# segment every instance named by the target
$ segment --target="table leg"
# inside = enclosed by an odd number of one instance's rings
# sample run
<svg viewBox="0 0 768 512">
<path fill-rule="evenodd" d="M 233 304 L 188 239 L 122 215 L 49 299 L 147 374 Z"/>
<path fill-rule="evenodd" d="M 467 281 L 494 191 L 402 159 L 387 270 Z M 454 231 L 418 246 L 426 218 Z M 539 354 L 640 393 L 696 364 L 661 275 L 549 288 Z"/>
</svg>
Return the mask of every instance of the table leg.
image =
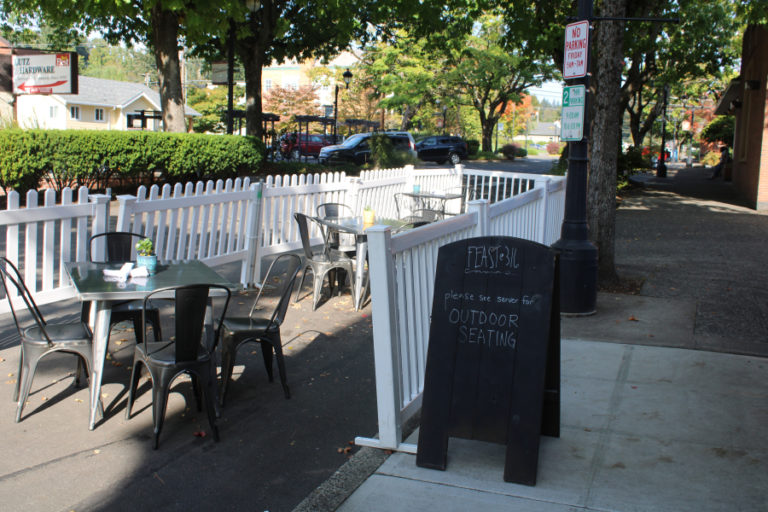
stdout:
<svg viewBox="0 0 768 512">
<path fill-rule="evenodd" d="M 354 289 L 355 295 L 354 301 L 356 310 L 360 310 L 365 292 L 364 284 L 365 274 L 365 267 L 367 251 L 367 237 L 363 236 L 357 236 L 356 247 L 356 257 L 357 259 L 355 273 L 355 285 Z"/>
<path fill-rule="evenodd" d="M 103 410 L 101 400 L 101 384 L 110 328 L 111 308 L 108 301 L 99 300 L 92 303 L 92 311 L 91 315 L 94 319 L 93 336 L 93 357 L 90 380 L 90 430 L 94 429 L 98 412 L 103 418 Z"/>
</svg>

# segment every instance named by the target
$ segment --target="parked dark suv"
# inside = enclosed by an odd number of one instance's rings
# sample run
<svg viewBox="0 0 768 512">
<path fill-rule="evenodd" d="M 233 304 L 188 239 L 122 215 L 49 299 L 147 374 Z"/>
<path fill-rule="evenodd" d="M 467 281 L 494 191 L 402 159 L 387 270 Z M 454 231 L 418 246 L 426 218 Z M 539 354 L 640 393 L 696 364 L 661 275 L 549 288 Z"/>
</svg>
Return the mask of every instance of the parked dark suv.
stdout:
<svg viewBox="0 0 768 512">
<path fill-rule="evenodd" d="M 442 164 L 449 160 L 454 165 L 459 164 L 462 160 L 467 158 L 467 144 L 461 137 L 453 136 L 432 136 L 423 140 L 416 144 L 416 149 L 418 154 L 418 158 L 424 161 L 430 161 Z"/>
<path fill-rule="evenodd" d="M 280 139 L 280 151 L 284 158 L 289 158 L 294 160 L 298 160 L 300 156 L 308 156 L 317 157 L 321 149 L 333 143 L 333 139 L 331 135 L 298 133 L 285 133 Z"/>
<path fill-rule="evenodd" d="M 388 137 L 392 142 L 394 149 L 410 152 L 415 158 L 416 154 L 414 140 L 409 132 L 370 132 L 352 135 L 339 145 L 327 146 L 321 149 L 318 159 L 320 163 L 331 163 L 329 164 L 350 162 L 359 165 L 363 165 L 370 159 L 371 151 L 369 145 L 369 140 L 372 135 L 383 135 Z"/>
</svg>

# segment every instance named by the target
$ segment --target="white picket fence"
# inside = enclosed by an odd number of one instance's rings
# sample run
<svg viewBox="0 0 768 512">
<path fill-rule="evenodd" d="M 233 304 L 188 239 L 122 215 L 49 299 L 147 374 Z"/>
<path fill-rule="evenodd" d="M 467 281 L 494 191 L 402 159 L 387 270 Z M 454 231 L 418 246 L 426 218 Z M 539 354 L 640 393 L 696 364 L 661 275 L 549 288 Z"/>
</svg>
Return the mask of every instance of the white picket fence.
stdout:
<svg viewBox="0 0 768 512">
<path fill-rule="evenodd" d="M 26 208 L 20 208 L 20 195 L 12 190 L 7 197 L 7 209 L 0 212 L 0 231 L 2 235 L 3 255 L 19 267 L 28 288 L 40 304 L 61 300 L 72 296 L 73 291 L 63 263 L 75 260 L 82 261 L 87 258 L 87 246 L 90 236 L 106 230 L 109 217 L 109 197 L 104 195 L 90 195 L 86 187 L 80 187 L 75 201 L 73 189 L 63 188 L 59 202 L 53 189 L 43 192 L 43 203 L 39 204 L 39 192 L 32 190 L 26 193 Z M 0 312 L 9 312 L 7 297 L 0 301 Z M 10 290 L 11 297 L 17 297 L 16 290 Z"/>
<path fill-rule="evenodd" d="M 536 175 L 529 175 L 471 170 L 462 167 L 418 170 L 406 165 L 406 168 L 365 171 L 358 177 L 348 177 L 342 173 L 269 177 L 262 183 L 251 183 L 249 179 L 139 187 L 135 196 L 118 196 L 119 206 L 115 229 L 140 233 L 153 239 L 160 260 L 199 259 L 212 266 L 238 261 L 241 266 L 240 283 L 248 285 L 259 281 L 260 262 L 263 257 L 300 248 L 301 242 L 293 215 L 296 211 L 315 216 L 317 206 L 328 201 L 349 204 L 358 215 L 369 205 L 381 217 L 397 217 L 394 194 L 413 190 L 413 185 L 421 185 L 421 190 L 464 191 L 464 199 L 448 201 L 447 210 L 458 212 L 461 204 L 476 196 L 497 201 L 533 188 Z M 36 300 L 43 304 L 71 296 L 72 291 L 62 263 L 87 259 L 87 243 L 90 236 L 111 229 L 108 196 L 89 195 L 86 188 L 80 188 L 77 203 L 72 203 L 72 191 L 65 188 L 58 203 L 54 190 L 45 191 L 45 204 L 38 206 L 37 191 L 27 193 L 27 208 L 19 209 L 19 194 L 9 193 L 7 211 L 0 212 L 0 230 L 4 230 L 5 255 L 19 265 Z M 321 244 L 320 232 L 313 232 L 312 244 Z M 8 311 L 7 300 L 0 301 L 0 313 Z"/>
<path fill-rule="evenodd" d="M 470 201 L 467 213 L 393 236 L 389 227 L 377 226 L 368 229 L 368 243 L 379 434 L 377 438 L 358 437 L 355 444 L 415 453 L 416 445 L 402 442 L 402 426 L 420 408 L 424 379 L 432 302 L 438 250 L 442 245 L 470 237 L 498 235 L 519 237 L 549 245 L 557 240 L 564 213 L 565 178 L 532 176 L 533 184 L 524 192 L 491 205 L 488 199 Z"/>
</svg>

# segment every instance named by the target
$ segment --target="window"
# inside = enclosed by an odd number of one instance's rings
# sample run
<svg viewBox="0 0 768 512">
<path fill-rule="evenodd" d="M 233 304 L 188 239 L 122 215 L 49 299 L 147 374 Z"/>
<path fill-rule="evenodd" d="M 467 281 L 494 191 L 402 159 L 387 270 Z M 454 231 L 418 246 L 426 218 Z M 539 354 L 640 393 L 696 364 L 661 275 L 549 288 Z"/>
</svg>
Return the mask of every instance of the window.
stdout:
<svg viewBox="0 0 768 512">
<path fill-rule="evenodd" d="M 94 120 L 98 122 L 104 122 L 105 120 L 104 109 L 98 108 L 96 108 L 94 112 Z"/>
<path fill-rule="evenodd" d="M 71 119 L 76 120 L 80 120 L 80 111 L 79 106 L 71 106 L 70 109 L 70 115 Z"/>
<path fill-rule="evenodd" d="M 52 119 L 57 117 L 58 113 L 58 106 L 50 106 L 49 111 L 49 117 L 52 118 Z"/>
<path fill-rule="evenodd" d="M 265 92 L 269 92 L 271 90 L 272 86 L 272 80 L 270 79 L 265 79 L 264 86 L 264 88 Z"/>
</svg>

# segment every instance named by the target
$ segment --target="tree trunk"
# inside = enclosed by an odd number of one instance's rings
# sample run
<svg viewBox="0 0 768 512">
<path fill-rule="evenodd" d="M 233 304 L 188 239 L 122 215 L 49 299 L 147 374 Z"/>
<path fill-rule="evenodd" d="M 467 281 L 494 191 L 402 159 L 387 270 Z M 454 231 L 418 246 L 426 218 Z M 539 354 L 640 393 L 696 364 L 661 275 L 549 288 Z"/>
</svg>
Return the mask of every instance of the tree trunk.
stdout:
<svg viewBox="0 0 768 512">
<path fill-rule="evenodd" d="M 493 116 L 481 116 L 482 149 L 482 151 L 487 152 L 493 152 L 493 134 L 498 118 Z"/>
<path fill-rule="evenodd" d="M 591 237 L 598 247 L 598 280 L 601 285 L 615 283 L 618 279 L 615 267 L 615 218 L 618 150 L 621 131 L 621 75 L 623 59 L 623 40 L 624 22 L 601 20 L 598 26 L 596 40 L 594 46 L 597 50 L 594 112 L 589 175 L 588 199 L 588 221 Z M 626 0 L 603 0 L 600 16 L 611 17 L 624 17 L 626 10 Z"/>
<path fill-rule="evenodd" d="M 246 78 L 246 133 L 260 139 L 262 136 L 263 127 L 262 118 L 262 69 L 264 62 L 264 52 L 257 47 L 249 47 L 248 51 L 240 52 Z"/>
<path fill-rule="evenodd" d="M 179 57 L 178 38 L 179 23 L 177 13 L 162 9 L 162 5 L 158 2 L 151 10 L 151 22 L 152 44 L 159 76 L 159 91 L 161 103 L 164 131 L 171 132 L 186 132 L 186 124 Z"/>
</svg>

